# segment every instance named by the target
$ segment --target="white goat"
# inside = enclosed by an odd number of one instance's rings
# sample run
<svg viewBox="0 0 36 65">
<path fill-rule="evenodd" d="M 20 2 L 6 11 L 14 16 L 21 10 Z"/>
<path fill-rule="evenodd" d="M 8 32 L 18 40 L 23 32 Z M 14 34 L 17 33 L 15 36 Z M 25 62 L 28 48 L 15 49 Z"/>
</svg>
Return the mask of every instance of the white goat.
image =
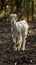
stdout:
<svg viewBox="0 0 36 65">
<path fill-rule="evenodd" d="M 23 50 L 24 51 L 25 50 L 25 46 L 27 35 L 29 26 L 27 22 L 24 20 L 17 22 L 16 23 L 17 17 L 17 15 L 15 14 L 10 14 L 11 27 L 11 31 L 14 44 L 15 42 L 14 46 L 14 50 Z"/>
</svg>

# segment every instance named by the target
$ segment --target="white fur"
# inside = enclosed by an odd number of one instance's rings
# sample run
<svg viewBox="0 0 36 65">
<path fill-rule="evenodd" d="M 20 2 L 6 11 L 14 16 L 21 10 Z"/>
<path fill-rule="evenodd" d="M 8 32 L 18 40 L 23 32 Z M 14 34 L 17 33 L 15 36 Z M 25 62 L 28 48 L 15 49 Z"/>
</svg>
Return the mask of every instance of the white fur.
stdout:
<svg viewBox="0 0 36 65">
<path fill-rule="evenodd" d="M 11 21 L 11 31 L 14 44 L 15 42 L 14 47 L 14 50 L 23 50 L 24 52 L 25 48 L 25 45 L 28 32 L 29 25 L 28 24 L 25 20 L 24 20 L 17 22 L 16 21 L 16 15 L 15 14 L 10 16 L 12 19 L 10 19 Z M 16 46 L 18 44 L 17 48 Z M 16 44 L 16 40 L 17 42 Z M 13 23 L 12 24 L 12 22 L 13 22 Z M 19 34 L 18 35 L 18 33 L 19 33 Z M 17 37 L 17 40 L 16 39 Z"/>
</svg>

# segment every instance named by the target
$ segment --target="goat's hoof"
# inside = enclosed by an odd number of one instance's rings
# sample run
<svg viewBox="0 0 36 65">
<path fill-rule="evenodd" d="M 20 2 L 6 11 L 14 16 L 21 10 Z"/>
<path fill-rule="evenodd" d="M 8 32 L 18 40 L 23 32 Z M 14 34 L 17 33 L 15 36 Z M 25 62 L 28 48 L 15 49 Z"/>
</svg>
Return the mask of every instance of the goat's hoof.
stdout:
<svg viewBox="0 0 36 65">
<path fill-rule="evenodd" d="M 13 48 L 13 51 L 17 51 L 17 48 Z"/>
<path fill-rule="evenodd" d="M 22 51 L 26 50 L 22 48 L 21 51 Z"/>
</svg>

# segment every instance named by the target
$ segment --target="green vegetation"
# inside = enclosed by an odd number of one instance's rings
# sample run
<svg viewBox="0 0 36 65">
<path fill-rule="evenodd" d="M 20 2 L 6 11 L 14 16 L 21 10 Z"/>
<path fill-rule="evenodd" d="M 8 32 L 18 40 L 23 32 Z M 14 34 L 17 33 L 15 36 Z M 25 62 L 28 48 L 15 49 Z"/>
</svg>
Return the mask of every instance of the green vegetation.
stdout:
<svg viewBox="0 0 36 65">
<path fill-rule="evenodd" d="M 23 17 L 26 17 L 27 18 L 27 20 L 33 20 L 33 19 L 36 19 L 36 0 L 0 0 L 0 18 L 4 17 L 7 12 L 8 15 L 9 13 L 16 13 L 16 14 L 20 14 L 20 17 L 24 16 Z M 21 13 L 21 14 L 20 14 Z"/>
</svg>

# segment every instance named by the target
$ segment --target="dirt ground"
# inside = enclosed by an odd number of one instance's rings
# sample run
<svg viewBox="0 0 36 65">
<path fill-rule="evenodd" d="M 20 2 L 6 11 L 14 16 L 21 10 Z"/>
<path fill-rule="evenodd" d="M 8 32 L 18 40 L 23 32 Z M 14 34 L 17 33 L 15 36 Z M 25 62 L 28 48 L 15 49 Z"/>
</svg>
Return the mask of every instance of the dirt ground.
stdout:
<svg viewBox="0 0 36 65">
<path fill-rule="evenodd" d="M 5 20 L 0 20 L 0 65 L 15 65 L 15 63 L 18 63 L 16 65 L 36 65 L 36 22 L 32 23 L 32 22 L 29 23 L 30 27 L 30 30 L 28 30 L 33 32 L 31 33 L 32 32 L 29 33 L 27 38 L 26 47 L 25 51 L 14 51 L 12 50 L 13 46 L 12 48 L 13 44 L 11 37 L 11 29 L 10 31 L 11 27 L 11 24 L 6 22 Z"/>
</svg>

